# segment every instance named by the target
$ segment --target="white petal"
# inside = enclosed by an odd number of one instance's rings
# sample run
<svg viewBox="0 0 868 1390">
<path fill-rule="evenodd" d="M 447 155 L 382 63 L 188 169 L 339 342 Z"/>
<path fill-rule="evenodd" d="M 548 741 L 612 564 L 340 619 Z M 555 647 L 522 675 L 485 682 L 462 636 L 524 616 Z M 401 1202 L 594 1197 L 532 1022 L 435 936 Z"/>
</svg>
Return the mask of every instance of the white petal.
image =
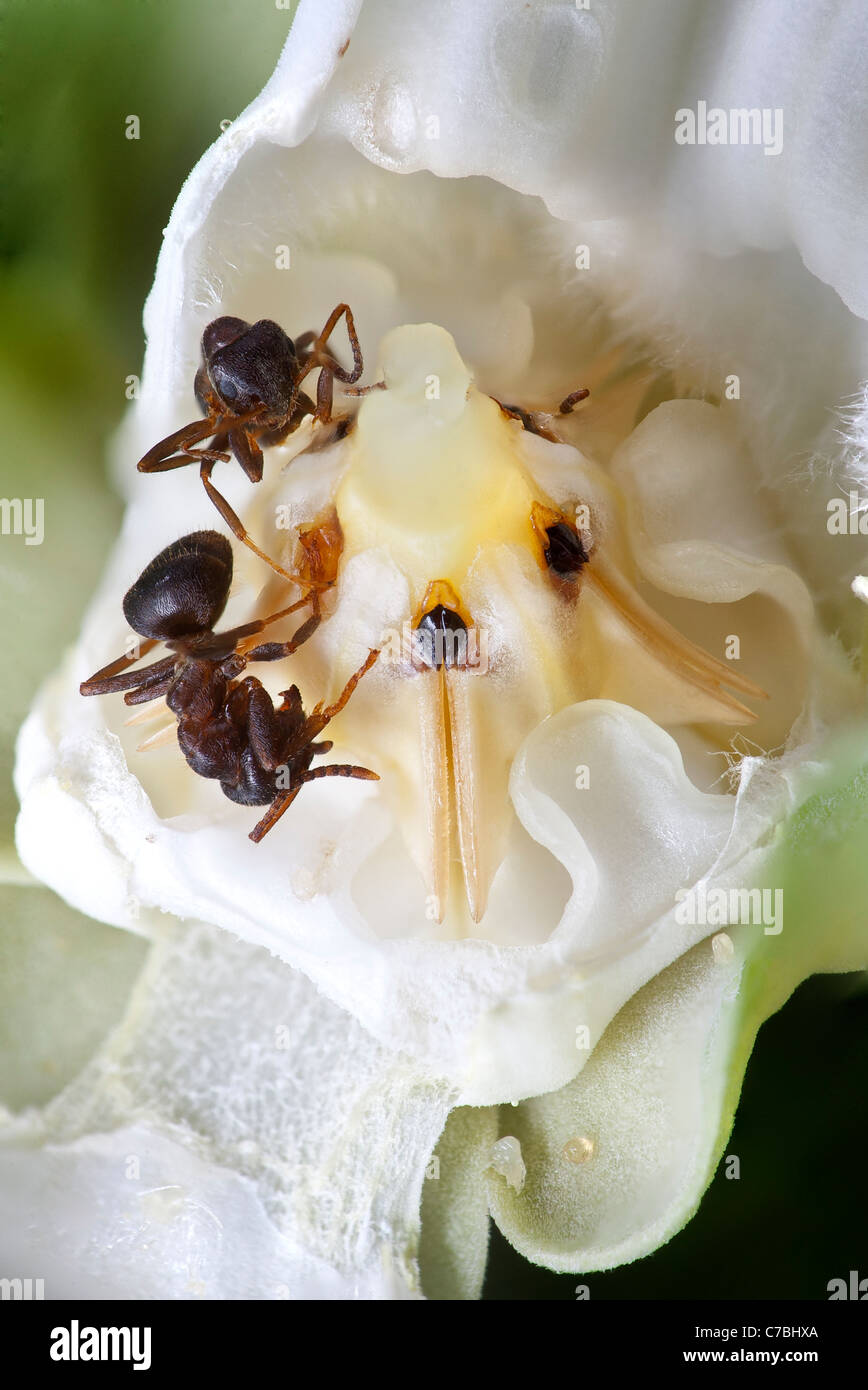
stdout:
<svg viewBox="0 0 868 1390">
<path fill-rule="evenodd" d="M 563 1090 L 525 1102 L 504 1114 L 501 1122 L 520 1138 L 528 1175 L 522 1194 L 511 1193 L 503 1181 L 489 1177 L 492 1212 L 500 1228 L 521 1253 L 553 1270 L 583 1272 L 609 1268 L 649 1253 L 674 1234 L 692 1214 L 709 1181 L 727 1135 L 743 1069 L 759 1019 L 743 1023 L 738 989 L 751 927 L 728 929 L 738 943 L 732 960 L 720 962 L 706 941 L 642 989 L 612 1022 L 581 1075 Z"/>
<path fill-rule="evenodd" d="M 745 1068 L 758 1028 L 811 972 L 861 970 L 868 954 L 864 925 L 865 857 L 864 771 L 865 731 L 848 735 L 831 748 L 828 770 L 816 769 L 816 785 L 792 816 L 778 835 L 778 849 L 755 880 L 773 886 L 776 931 L 730 921 L 638 991 L 609 1025 L 581 1074 L 564 1088 L 501 1112 L 501 1130 L 517 1137 L 527 1166 L 527 1180 L 520 1196 L 489 1175 L 492 1212 L 503 1232 L 522 1253 L 551 1269 L 575 1271 L 602 1270 L 649 1253 L 679 1230 L 696 1208 L 727 1142 Z M 834 923 L 832 930 L 817 931 L 819 921 Z"/>
<path fill-rule="evenodd" d="M 539 726 L 513 770 L 512 793 L 519 821 L 550 855 L 522 856 L 524 893 L 531 918 L 546 901 L 552 935 L 540 946 L 498 948 L 486 941 L 460 941 L 447 950 L 435 941 L 373 937 L 352 897 L 358 870 L 390 833 L 389 817 L 363 792 L 352 799 L 324 783 L 310 787 L 307 815 L 297 820 L 292 836 L 252 845 L 239 830 L 232 806 L 219 817 L 161 820 L 128 772 L 116 738 L 92 724 L 89 701 L 75 704 L 59 747 L 46 734 L 47 700 L 21 733 L 20 778 L 24 804 L 18 830 L 22 854 L 34 870 L 93 914 L 142 929 L 151 908 L 215 922 L 304 970 L 333 1001 L 350 1010 L 386 1047 L 408 1051 L 461 1088 L 465 1103 L 486 1104 L 550 1089 L 572 1075 L 584 1059 L 575 1051 L 575 1024 L 591 1021 L 595 1038 L 625 997 L 691 943 L 689 936 L 650 931 L 660 914 L 671 914 L 677 889 L 706 874 L 729 840 L 734 809 L 731 798 L 698 792 L 684 774 L 677 746 L 646 717 L 619 705 L 590 701 L 570 708 Z M 552 869 L 560 862 L 573 880 L 573 896 L 567 904 Z M 576 998 L 559 981 L 580 966 L 587 979 Z M 576 790 L 574 771 L 580 763 L 591 766 L 590 788 Z M 496 878 L 491 901 L 516 890 L 506 869 L 502 886 Z M 103 874 L 81 873 L 98 855 L 105 863 Z M 48 848 L 44 825 L 57 827 Z"/>
<path fill-rule="evenodd" d="M 419 1256 L 423 1290 L 429 1299 L 477 1299 L 482 1291 L 488 1249 L 489 1227 L 488 1195 L 484 1175 L 497 1134 L 497 1110 L 459 1107 L 451 1112 L 429 1168 L 423 1195 L 422 1228 Z"/>
<path fill-rule="evenodd" d="M 803 742 L 827 721 L 859 713 L 860 697 L 851 669 L 839 647 L 818 627 L 809 590 L 793 568 L 792 545 L 774 522 L 773 507 L 759 504 L 743 450 L 725 413 L 700 401 L 670 401 L 649 413 L 612 459 L 612 475 L 624 490 L 633 552 L 644 578 L 674 601 L 654 596 L 651 603 L 679 629 L 720 659 L 729 658 L 728 639 L 739 641 L 733 668 L 747 674 L 773 697 L 748 732 L 755 746 L 771 750 L 783 744 L 797 715 L 807 706 L 807 716 L 798 730 Z M 702 607 L 684 600 L 699 600 Z"/>
<path fill-rule="evenodd" d="M 122 1024 L 81 1076 L 42 1112 L 32 1112 L 6 1129 L 0 1158 L 5 1254 L 17 1253 L 25 1266 L 45 1269 L 51 1296 L 369 1298 L 419 1296 L 416 1261 L 421 1193 L 427 1163 L 449 1108 L 448 1096 L 404 1060 L 384 1053 L 353 1020 L 324 1001 L 304 978 L 262 952 L 205 928 L 167 926 L 148 963 Z M 68 1234 L 59 1250 L 53 1233 L 61 1226 Z"/>
<path fill-rule="evenodd" d="M 481 5 L 467 11 L 436 2 L 412 20 L 389 25 L 389 5 L 366 4 L 346 50 L 355 7 L 303 5 L 273 82 L 194 171 L 172 219 L 147 313 L 149 345 L 142 400 L 122 436 L 119 463 L 134 506 L 74 667 L 48 694 L 22 735 L 18 782 L 24 801 L 18 839 L 26 862 L 71 899 L 107 920 L 141 926 L 130 903 L 214 922 L 267 947 L 310 976 L 335 1003 L 352 1010 L 386 1047 L 406 1048 L 480 1104 L 561 1085 L 576 1069 L 573 1004 L 561 981 L 578 960 L 599 967 L 592 1018 L 599 1030 L 626 996 L 691 943 L 651 929 L 686 868 L 705 875 L 725 845 L 734 865 L 749 845 L 724 824 L 733 807 L 722 797 L 698 803 L 675 749 L 630 710 L 620 714 L 639 780 L 662 766 L 665 811 L 683 839 L 683 857 L 663 852 L 651 871 L 650 913 L 616 843 L 594 841 L 593 818 L 661 838 L 641 823 L 622 757 L 602 734 L 611 714 L 570 712 L 565 767 L 576 767 L 596 736 L 613 791 L 593 782 L 582 811 L 568 802 L 562 767 L 541 756 L 538 787 L 518 775 L 512 786 L 522 822 L 562 867 L 523 841 L 520 876 L 505 870 L 491 900 L 516 898 L 532 927 L 499 949 L 487 943 L 374 938 L 366 917 L 380 896 L 386 927 L 414 872 L 395 850 L 395 819 L 369 786 L 307 788 L 309 813 L 280 843 L 250 846 L 216 787 L 195 786 L 170 748 L 148 756 L 164 760 L 148 797 L 128 772 L 122 746 L 71 691 L 121 637 L 116 598 L 161 542 L 214 519 L 191 468 L 159 479 L 133 475 L 132 462 L 162 428 L 188 418 L 198 333 L 215 312 L 269 313 L 295 331 L 316 324 L 342 296 L 353 302 L 366 343 L 399 321 L 444 319 L 490 389 L 523 384 L 541 393 L 577 385 L 585 369 L 599 377 L 603 421 L 588 431 L 604 452 L 630 429 L 640 385 L 610 357 L 635 307 L 635 330 L 687 344 L 683 353 L 665 353 L 683 383 L 719 385 L 720 343 L 756 370 L 743 403 L 767 477 L 828 423 L 828 409 L 852 383 L 861 337 L 838 300 L 787 261 L 714 264 L 654 236 L 622 201 L 668 107 L 667 77 L 679 70 L 682 7 L 663 22 L 649 11 Z M 638 125 L 609 101 L 617 77 L 656 83 L 655 122 Z M 587 282 L 572 269 L 579 215 L 593 218 L 595 270 Z M 781 369 L 780 342 L 800 343 L 792 314 L 809 318 L 817 336 Z M 769 823 L 745 795 L 736 828 L 767 834 Z M 249 501 L 250 486 L 228 470 L 221 484 L 235 505 Z M 563 67 L 550 74 L 535 62 L 556 40 Z M 286 242 L 292 251 L 292 270 L 277 270 L 273 250 Z M 425 135 L 425 115 L 440 115 L 440 139 Z M 786 779 L 778 779 L 769 804 L 786 802 Z M 743 297 L 757 295 L 746 334 Z M 562 918 L 570 878 L 581 886 Z M 509 1050 L 489 1045 L 513 1029 Z M 532 988 L 540 979 L 559 982 L 555 991 Z M 482 54 L 492 81 L 477 79 Z"/>
</svg>

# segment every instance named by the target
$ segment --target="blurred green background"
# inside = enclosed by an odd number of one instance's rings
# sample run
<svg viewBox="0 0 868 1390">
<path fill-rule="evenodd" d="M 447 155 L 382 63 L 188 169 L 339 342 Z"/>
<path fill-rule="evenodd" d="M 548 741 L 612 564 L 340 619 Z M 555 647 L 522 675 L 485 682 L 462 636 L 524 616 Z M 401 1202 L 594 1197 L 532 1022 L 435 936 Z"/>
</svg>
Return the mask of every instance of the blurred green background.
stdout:
<svg viewBox="0 0 868 1390">
<path fill-rule="evenodd" d="M 0 409 L 4 423 L 0 496 L 45 497 L 46 545 L 25 548 L 22 536 L 0 539 L 0 631 L 6 656 L 0 717 L 0 846 L 10 846 L 15 812 L 11 772 L 14 736 L 40 681 L 73 638 L 119 523 L 119 506 L 106 483 L 105 444 L 126 406 L 125 377 L 140 371 L 143 347 L 141 315 L 165 224 L 182 181 L 200 154 L 261 88 L 278 56 L 291 18 L 271 0 L 128 0 L 120 6 L 107 0 L 15 0 L 4 8 L 2 83 L 2 267 L 0 271 Z M 825 1298 L 827 1281 L 856 1267 L 868 1276 L 868 1229 L 862 1196 L 868 1122 L 860 1099 L 868 1081 L 868 1009 L 861 976 L 811 980 L 761 1032 L 729 1151 L 741 1157 L 741 1180 L 717 1177 L 693 1223 L 663 1250 L 635 1265 L 582 1280 L 536 1270 L 495 1235 L 486 1298 L 572 1299 L 577 1282 L 588 1282 L 593 1298 Z M 125 119 L 139 116 L 141 139 L 125 139 Z"/>
<path fill-rule="evenodd" d="M 106 486 L 105 443 L 127 405 L 124 379 L 140 372 L 143 354 L 142 307 L 153 277 L 162 234 L 181 184 L 198 158 L 220 133 L 220 121 L 234 118 L 258 92 L 274 67 L 291 19 L 270 0 L 230 4 L 223 0 L 127 0 L 120 5 L 107 0 L 11 0 L 2 25 L 2 104 L 0 268 L 0 416 L 4 423 L 0 467 L 0 497 L 45 497 L 46 543 L 27 547 L 22 536 L 0 537 L 0 632 L 6 640 L 28 627 L 28 615 L 40 615 L 31 642 L 15 644 L 15 661 L 6 665 L 0 714 L 0 844 L 8 844 L 16 809 L 9 776 L 14 737 L 37 686 L 75 635 L 119 522 L 119 506 Z M 139 116 L 140 139 L 126 139 L 126 116 Z"/>
</svg>

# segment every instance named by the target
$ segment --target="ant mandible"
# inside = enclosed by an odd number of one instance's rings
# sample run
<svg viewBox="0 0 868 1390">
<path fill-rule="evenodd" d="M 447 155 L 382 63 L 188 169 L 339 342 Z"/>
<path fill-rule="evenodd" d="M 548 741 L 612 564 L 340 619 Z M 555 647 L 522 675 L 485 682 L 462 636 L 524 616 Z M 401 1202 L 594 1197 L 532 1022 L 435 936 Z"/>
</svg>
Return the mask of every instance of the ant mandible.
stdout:
<svg viewBox="0 0 868 1390">
<path fill-rule="evenodd" d="M 251 482 L 259 482 L 263 474 L 262 445 L 280 444 L 310 413 L 317 422 L 328 423 L 332 418 L 334 380 L 350 385 L 358 381 L 363 371 L 363 358 L 350 307 L 343 302 L 335 307 L 319 335 L 309 331 L 293 341 L 273 320 L 263 319 L 251 324 L 237 317 L 221 316 L 207 325 L 201 339 L 202 362 L 194 381 L 194 394 L 206 418 L 187 424 L 152 447 L 137 464 L 138 470 L 147 473 L 171 470 L 199 461 L 201 479 L 207 494 L 235 536 L 284 578 L 299 582 L 256 545 L 232 507 L 210 480 L 215 463 L 235 457 Z M 325 345 L 343 314 L 353 355 L 352 371 L 342 368 Z M 299 388 L 309 373 L 319 369 L 316 404 Z M 210 449 L 193 447 L 211 439 Z"/>
<path fill-rule="evenodd" d="M 239 650 L 242 641 L 304 605 L 306 598 L 268 617 L 218 633 L 213 630 L 227 603 L 234 567 L 229 542 L 216 531 L 192 533 L 164 549 L 144 570 L 123 599 L 123 611 L 132 629 L 147 639 L 136 654 L 125 654 L 80 685 L 83 696 L 125 691 L 125 704 L 140 704 L 163 696 L 177 719 L 177 741 L 191 769 L 202 777 L 219 779 L 224 795 L 241 805 L 271 805 L 249 836 L 258 843 L 284 813 L 306 782 L 333 775 L 378 781 L 377 774 L 360 766 L 333 764 L 311 770 L 313 757 L 331 750 L 331 740 L 315 741 L 329 722 L 344 707 L 357 684 L 380 654 L 372 650 L 332 705 L 319 704 L 306 716 L 297 686 L 281 692 L 282 702 L 278 707 L 256 677 L 236 678 L 250 661 L 271 661 L 293 653 L 311 633 L 310 620 L 288 641 Z M 141 670 L 123 670 L 162 640 L 175 653 Z"/>
</svg>

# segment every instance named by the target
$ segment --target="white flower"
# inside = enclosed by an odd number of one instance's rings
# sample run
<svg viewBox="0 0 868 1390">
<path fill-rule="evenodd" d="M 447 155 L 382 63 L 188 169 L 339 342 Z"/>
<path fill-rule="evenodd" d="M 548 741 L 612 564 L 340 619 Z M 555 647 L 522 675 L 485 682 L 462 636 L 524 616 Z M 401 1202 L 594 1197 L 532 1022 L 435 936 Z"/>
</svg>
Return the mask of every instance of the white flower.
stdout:
<svg viewBox="0 0 868 1390">
<path fill-rule="evenodd" d="M 45 1109 L 11 1126 L 40 1151 L 4 1154 L 19 1211 L 50 1181 L 56 1221 L 74 1184 L 92 1194 L 125 1155 L 139 1156 L 135 1215 L 114 1188 L 68 1258 L 95 1280 L 132 1294 L 391 1296 L 419 1288 L 473 1295 L 482 1277 L 488 1204 L 516 1247 L 551 1268 L 589 1270 L 637 1257 L 669 1237 L 695 1208 L 721 1150 L 754 1031 L 807 972 L 865 963 L 857 925 L 844 916 L 820 946 L 788 891 L 790 867 L 772 856 L 777 828 L 829 774 L 828 734 L 862 712 L 863 690 L 831 628 L 852 637 L 862 616 L 847 587 L 865 561 L 860 539 L 828 534 L 826 499 L 865 474 L 862 401 L 868 296 L 856 193 L 848 181 L 847 90 L 806 77 L 813 19 L 764 3 L 719 16 L 674 6 L 664 23 L 644 5 L 435 4 L 410 15 L 390 4 L 302 4 L 274 78 L 191 174 L 173 214 L 146 314 L 148 345 L 142 396 L 118 443 L 116 477 L 129 502 L 124 530 L 77 646 L 39 701 L 20 738 L 18 847 L 27 868 L 90 917 L 151 936 L 154 945 L 120 1027 L 87 1070 Z M 125 647 L 120 597 L 162 545 L 218 522 L 193 469 L 142 477 L 132 465 L 159 437 L 189 420 L 201 329 L 220 313 L 277 319 L 292 336 L 321 324 L 339 301 L 351 303 L 372 383 L 381 371 L 388 389 L 365 396 L 351 434 L 313 453 L 307 427 L 267 454 L 265 480 L 254 488 L 235 465 L 218 464 L 213 477 L 261 546 L 289 565 L 295 527 L 336 506 L 345 544 L 334 612 L 289 665 L 260 676 L 273 693 L 297 679 L 307 705 L 335 696 L 367 651 L 418 614 L 428 582 L 448 579 L 488 642 L 488 674 L 452 678 L 451 767 L 464 881 L 438 845 L 425 701 L 438 678 L 380 658 L 329 731 L 341 760 L 375 768 L 382 781 L 313 784 L 260 845 L 246 839 L 255 817 L 188 770 L 175 746 L 142 755 L 118 699 L 81 700 L 77 685 Z M 677 145 L 674 114 L 695 89 L 716 107 L 783 109 L 783 149 Z M 533 543 L 533 504 L 576 518 L 591 555 L 578 604 L 559 587 Z M 784 891 L 788 921 L 739 924 L 682 905 L 759 884 Z M 275 610 L 286 592 L 239 546 L 228 624 Z M 562 444 L 523 430 L 488 398 L 548 410 L 578 386 L 591 387 L 591 406 L 554 424 Z M 724 751 L 741 719 L 719 670 L 676 633 L 714 654 L 747 705 L 769 692 L 728 792 Z M 498 1133 L 520 1147 L 510 1181 L 490 1165 Z M 417 1213 L 428 1172 L 420 1258 Z M 848 13 L 842 47 L 863 21 Z"/>
</svg>

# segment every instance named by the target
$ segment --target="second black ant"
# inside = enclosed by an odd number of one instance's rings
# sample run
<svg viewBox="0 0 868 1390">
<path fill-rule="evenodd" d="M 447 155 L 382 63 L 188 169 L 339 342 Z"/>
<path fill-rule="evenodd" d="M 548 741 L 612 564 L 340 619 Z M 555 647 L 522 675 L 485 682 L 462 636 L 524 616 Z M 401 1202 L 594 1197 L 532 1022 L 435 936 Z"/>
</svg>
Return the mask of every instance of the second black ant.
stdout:
<svg viewBox="0 0 868 1390">
<path fill-rule="evenodd" d="M 123 655 L 81 684 L 84 696 L 122 692 L 128 706 L 163 698 L 177 719 L 177 741 L 191 769 L 202 777 L 218 779 L 225 796 L 240 804 L 270 806 L 249 836 L 258 843 L 283 814 L 306 782 L 332 776 L 379 780 L 375 772 L 355 765 L 331 764 L 311 770 L 312 758 L 329 751 L 333 743 L 318 736 L 345 705 L 359 681 L 380 655 L 373 649 L 332 705 L 319 704 L 307 715 L 296 685 L 281 693 L 282 703 L 277 707 L 257 677 L 238 678 L 249 662 L 278 660 L 291 654 L 310 636 L 319 619 L 315 612 L 288 642 L 268 642 L 243 650 L 243 642 L 309 602 L 306 597 L 274 614 L 218 633 L 213 630 L 228 602 L 233 570 L 231 545 L 220 533 L 206 531 L 189 534 L 160 552 L 130 588 L 123 601 L 123 612 L 132 629 L 146 640 L 135 655 Z M 129 667 L 161 641 L 173 654 L 137 671 Z M 310 528 L 307 553 L 316 553 L 314 528 Z"/>
</svg>

